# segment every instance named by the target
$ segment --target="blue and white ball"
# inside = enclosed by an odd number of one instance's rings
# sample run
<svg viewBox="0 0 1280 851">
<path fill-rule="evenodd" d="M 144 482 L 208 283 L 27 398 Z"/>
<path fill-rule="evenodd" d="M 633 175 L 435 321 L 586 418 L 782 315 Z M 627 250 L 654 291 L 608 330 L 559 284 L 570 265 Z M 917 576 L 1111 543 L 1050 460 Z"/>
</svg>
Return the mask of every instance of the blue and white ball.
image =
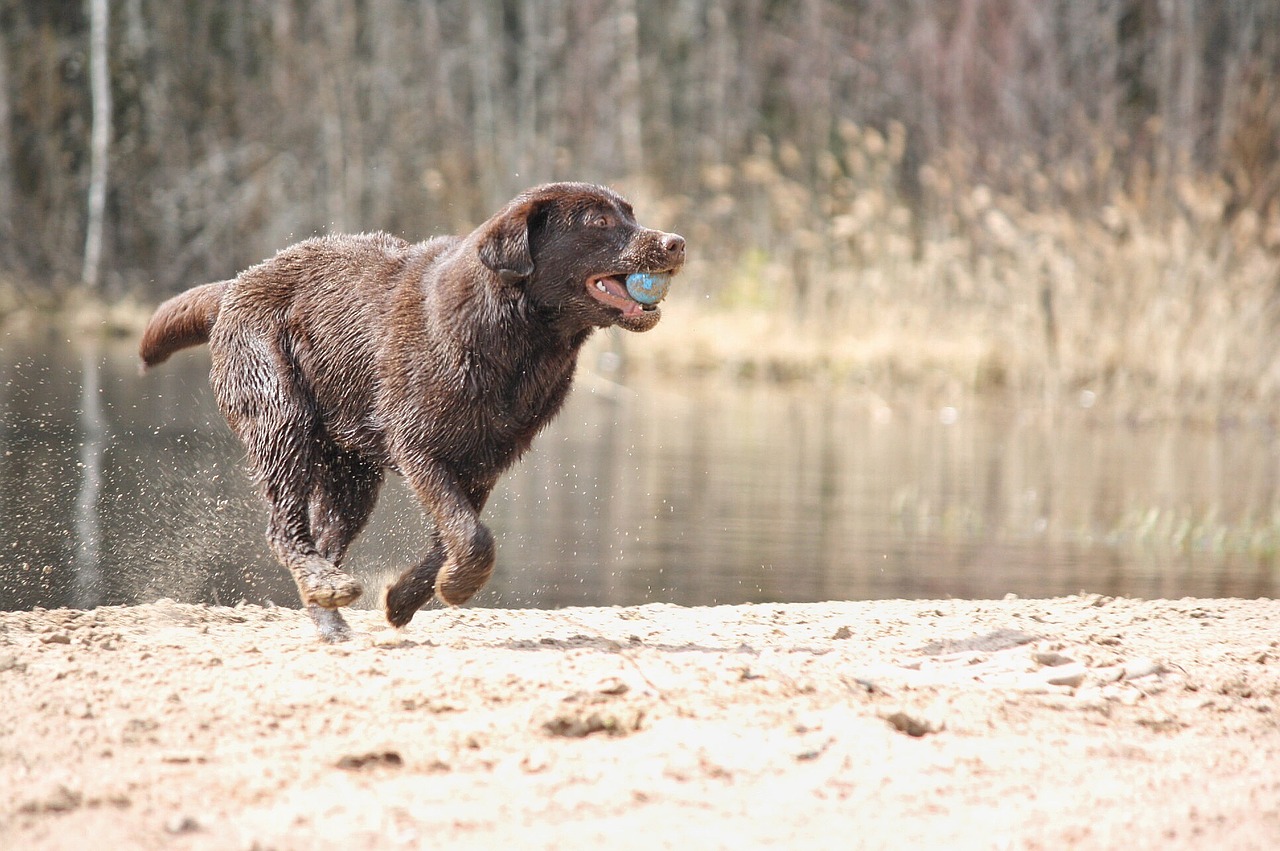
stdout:
<svg viewBox="0 0 1280 851">
<path fill-rule="evenodd" d="M 656 304 L 665 298 L 670 286 L 672 275 L 667 273 L 637 272 L 629 274 L 626 278 L 626 288 L 629 295 L 638 302 L 648 305 Z"/>
</svg>

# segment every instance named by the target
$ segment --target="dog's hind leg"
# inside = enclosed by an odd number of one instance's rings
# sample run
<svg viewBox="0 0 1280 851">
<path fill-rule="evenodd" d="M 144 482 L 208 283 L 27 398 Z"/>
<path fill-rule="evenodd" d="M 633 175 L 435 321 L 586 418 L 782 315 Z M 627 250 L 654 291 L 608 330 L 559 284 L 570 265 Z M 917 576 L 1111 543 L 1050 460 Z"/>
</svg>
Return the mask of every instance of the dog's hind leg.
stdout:
<svg viewBox="0 0 1280 851">
<path fill-rule="evenodd" d="M 359 597 L 361 590 L 359 582 L 321 554 L 312 536 L 309 519 L 310 477 L 314 469 L 314 437 L 311 431 L 286 429 L 276 435 L 273 448 L 278 451 L 282 443 L 290 446 L 281 456 L 271 455 L 260 469 L 263 493 L 271 509 L 267 537 L 274 554 L 293 576 L 304 604 L 325 609 L 334 609 L 349 604 Z"/>
<path fill-rule="evenodd" d="M 373 510 L 383 478 L 381 467 L 326 441 L 319 454 L 317 472 L 310 502 L 310 526 L 319 554 L 340 568 L 347 549 L 366 524 Z M 330 642 L 343 641 L 351 638 L 351 630 L 339 610 L 308 603 L 307 609 L 323 640 Z"/>
<path fill-rule="evenodd" d="M 245 333 L 220 345 L 214 340 L 211 379 L 219 404 L 233 430 L 243 442 L 270 511 L 267 538 L 274 555 L 289 570 L 298 587 L 303 604 L 331 610 L 353 602 L 362 592 L 358 582 L 321 554 L 311 533 L 310 500 L 322 461 L 318 453 L 324 434 L 314 402 L 299 384 L 292 360 L 278 345 Z"/>
<path fill-rule="evenodd" d="M 304 604 L 325 609 L 334 609 L 351 603 L 360 596 L 361 588 L 358 581 L 321 554 L 312 539 L 308 522 L 305 492 L 299 492 L 290 487 L 291 482 L 274 481 L 267 475 L 264 479 L 263 491 L 272 508 L 267 535 L 269 543 L 278 560 L 290 571 L 297 585 Z"/>
</svg>

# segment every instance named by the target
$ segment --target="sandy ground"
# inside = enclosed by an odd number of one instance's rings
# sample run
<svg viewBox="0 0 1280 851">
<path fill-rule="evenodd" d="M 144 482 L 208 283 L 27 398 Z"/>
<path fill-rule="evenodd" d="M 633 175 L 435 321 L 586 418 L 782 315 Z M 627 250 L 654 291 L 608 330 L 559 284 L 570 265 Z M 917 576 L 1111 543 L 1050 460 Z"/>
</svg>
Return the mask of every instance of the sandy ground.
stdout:
<svg viewBox="0 0 1280 851">
<path fill-rule="evenodd" d="M 1280 601 L 1148 600 L 1073 597 L 1052 600 L 902 601 L 694 608 L 667 606 L 547 611 L 457 610 L 424 612 L 403 632 L 389 631 L 373 612 L 352 612 L 357 638 L 339 647 L 319 644 L 300 611 L 254 607 L 212 608 L 163 602 L 137 607 L 0 613 L 0 849 L 578 848 L 1276 848 L 1280 842 Z"/>
</svg>

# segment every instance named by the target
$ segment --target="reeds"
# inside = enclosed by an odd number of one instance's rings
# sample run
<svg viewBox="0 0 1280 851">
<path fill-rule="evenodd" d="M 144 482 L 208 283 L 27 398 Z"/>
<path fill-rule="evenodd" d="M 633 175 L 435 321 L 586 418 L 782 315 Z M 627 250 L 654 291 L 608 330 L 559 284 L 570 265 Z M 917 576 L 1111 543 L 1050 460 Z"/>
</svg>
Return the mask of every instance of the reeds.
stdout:
<svg viewBox="0 0 1280 851">
<path fill-rule="evenodd" d="M 668 310 L 660 346 L 635 345 L 633 352 L 671 370 L 725 370 L 738 375 L 790 378 L 819 374 L 883 391 L 905 385 L 948 394 L 1010 394 L 1018 399 L 1087 400 L 1142 417 L 1269 416 L 1280 396 L 1280 200 L 1239 209 L 1240 187 L 1220 177 L 1181 170 L 1163 174 L 1141 162 L 1121 171 L 1116 153 L 1101 145 L 1092 161 L 1048 161 L 1024 155 L 1004 163 L 964 146 L 953 146 L 914 171 L 905 163 L 906 130 L 892 123 L 885 132 L 844 123 L 834 148 L 809 165 L 795 149 L 761 139 L 742 164 L 706 169 L 696 203 L 686 197 L 665 199 L 665 216 L 687 222 L 695 256 L 684 279 L 688 293 Z"/>
</svg>

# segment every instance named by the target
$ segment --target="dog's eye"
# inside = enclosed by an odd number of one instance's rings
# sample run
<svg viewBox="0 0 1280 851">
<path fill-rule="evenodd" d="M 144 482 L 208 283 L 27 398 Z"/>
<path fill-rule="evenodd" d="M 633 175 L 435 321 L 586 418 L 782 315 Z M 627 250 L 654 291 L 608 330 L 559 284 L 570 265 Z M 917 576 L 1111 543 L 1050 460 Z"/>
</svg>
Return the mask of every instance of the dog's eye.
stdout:
<svg viewBox="0 0 1280 851">
<path fill-rule="evenodd" d="M 612 219 L 609 215 L 601 213 L 602 214 L 597 214 L 590 219 L 590 226 L 598 228 L 607 228 L 611 227 L 613 223 Z"/>
</svg>

